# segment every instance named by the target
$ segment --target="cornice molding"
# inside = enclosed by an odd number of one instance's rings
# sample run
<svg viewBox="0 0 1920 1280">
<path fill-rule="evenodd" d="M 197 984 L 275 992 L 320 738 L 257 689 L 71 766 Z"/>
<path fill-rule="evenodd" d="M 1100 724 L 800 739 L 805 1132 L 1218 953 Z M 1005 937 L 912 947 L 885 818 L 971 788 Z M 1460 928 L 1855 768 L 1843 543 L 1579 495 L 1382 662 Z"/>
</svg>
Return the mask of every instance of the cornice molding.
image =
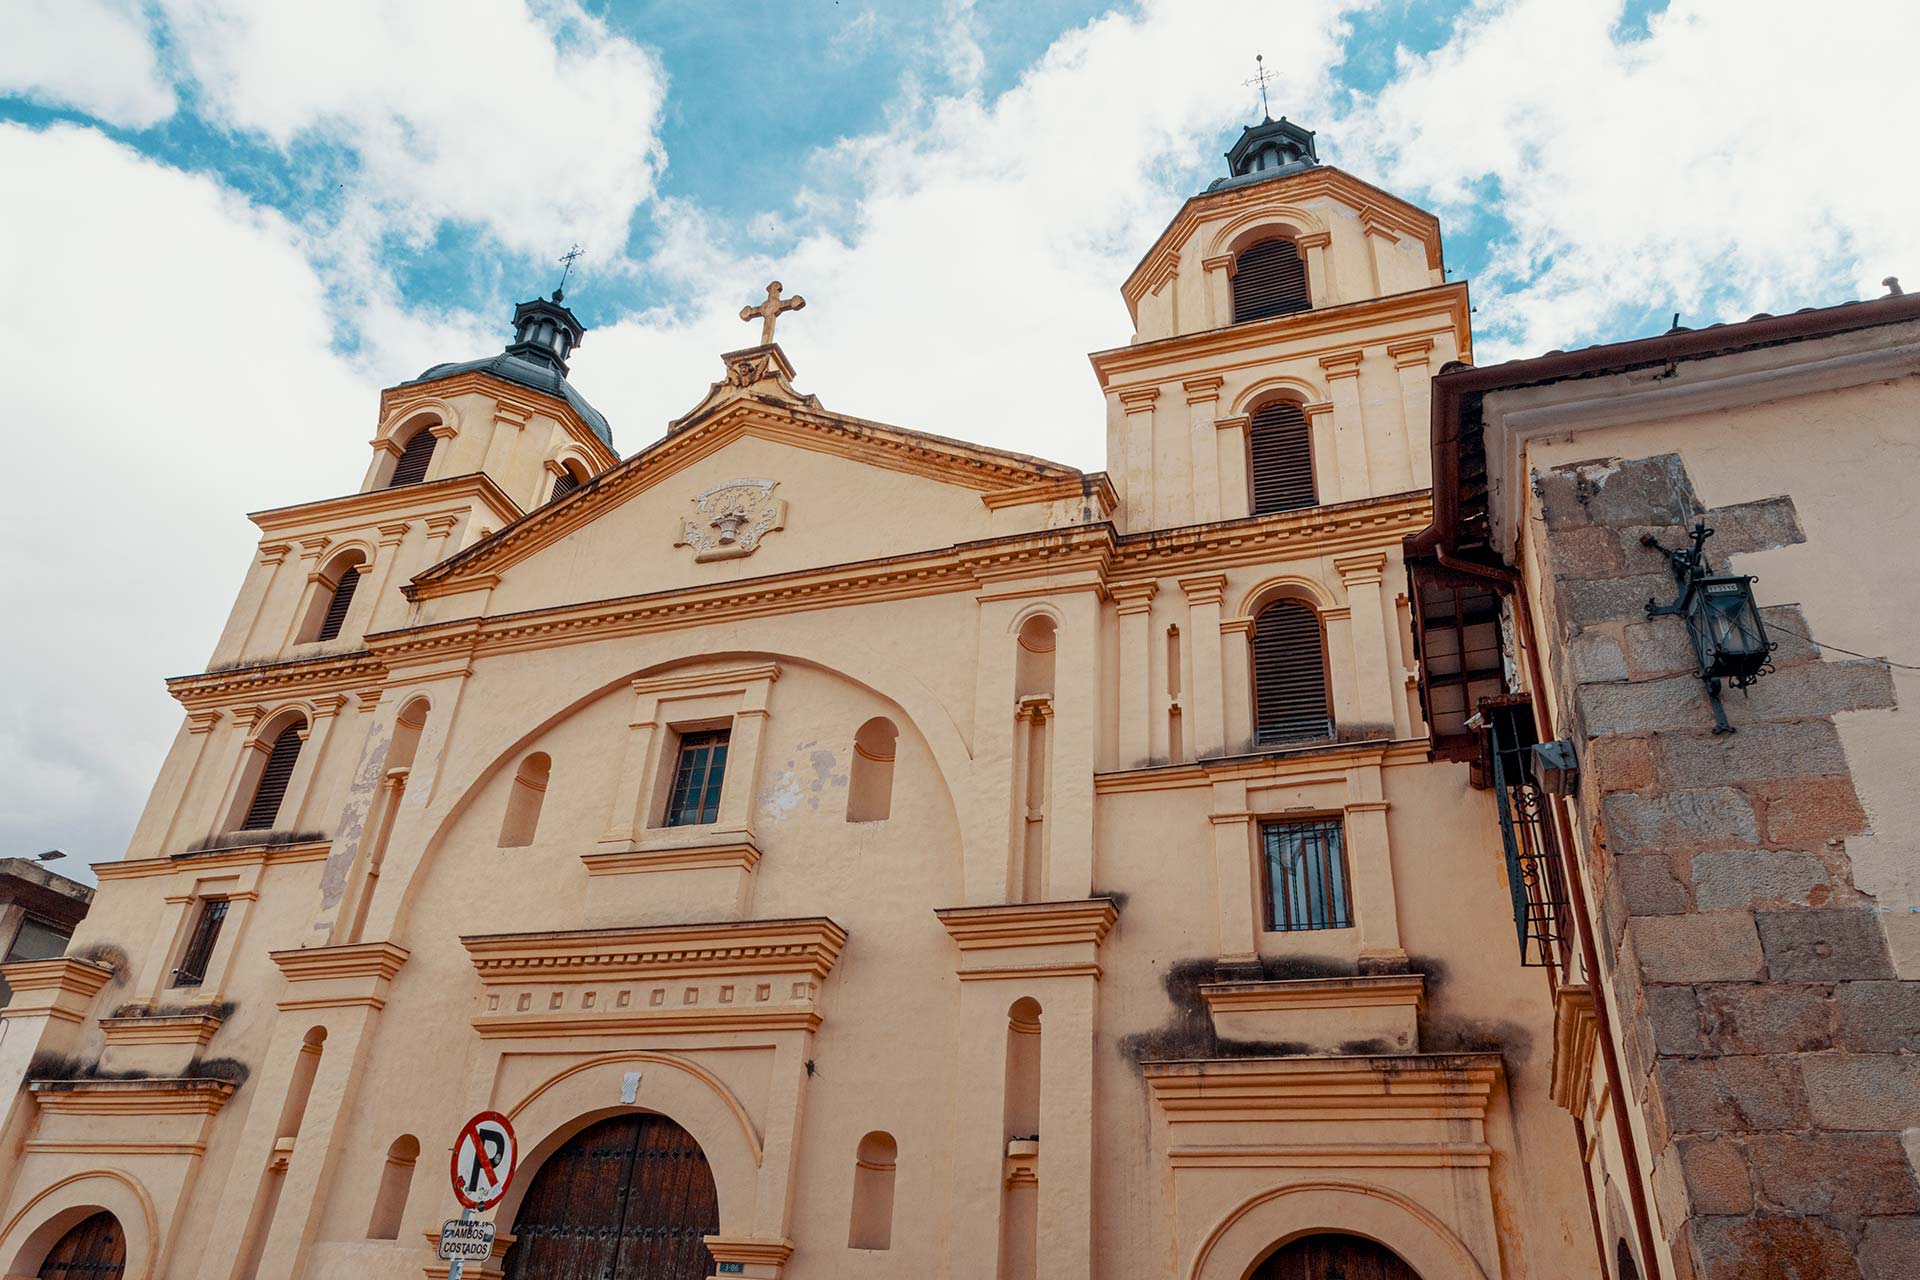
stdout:
<svg viewBox="0 0 1920 1280">
<path fill-rule="evenodd" d="M 714 843 L 585 853 L 580 856 L 589 876 L 640 874 L 686 870 L 725 869 L 753 872 L 762 854 L 751 838 Z"/>
<path fill-rule="evenodd" d="M 1084 900 L 935 909 L 936 915 L 961 952 L 989 949 L 1053 946 L 1063 944 L 1100 944 L 1117 919 L 1118 909 L 1113 899 L 1101 897 Z"/>
<path fill-rule="evenodd" d="M 122 1117 L 181 1115 L 209 1116 L 218 1113 L 238 1087 L 231 1081 L 211 1078 L 181 1077 L 120 1080 L 29 1080 L 26 1085 L 40 1111 L 56 1115 Z"/>
<path fill-rule="evenodd" d="M 1258 1058 L 1143 1063 L 1141 1068 L 1156 1106 L 1174 1123 L 1243 1123 L 1294 1119 L 1483 1121 L 1504 1065 L 1499 1054 L 1410 1054 L 1342 1057 Z"/>
<path fill-rule="evenodd" d="M 1431 521 L 1430 490 L 1422 490 L 1293 511 L 1120 536 L 1108 522 L 1012 535 L 920 553 L 654 593 L 443 622 L 368 636 L 365 651 L 172 678 L 168 688 L 179 701 L 195 709 L 335 690 L 362 694 L 400 669 L 436 657 L 466 658 L 626 637 L 722 620 L 733 622 L 812 609 L 837 608 L 968 591 L 994 596 L 1009 582 L 1030 581 L 1011 594 L 1057 593 L 1069 585 L 1063 577 L 1078 568 L 1085 589 L 1104 592 L 1107 576 L 1201 574 L 1283 558 L 1392 547 Z"/>
<path fill-rule="evenodd" d="M 557 980 L 645 981 L 662 978 L 709 977 L 757 973 L 771 969 L 804 971 L 818 980 L 830 972 L 848 935 L 829 918 L 810 918 L 556 932 L 463 936 L 461 940 L 483 985 L 494 986 Z"/>
<path fill-rule="evenodd" d="M 1099 518 L 1110 515 L 1118 506 L 1118 499 L 1108 474 L 1102 471 L 1086 473 L 1083 478 L 1065 477 L 1013 488 L 981 493 L 981 501 L 990 510 L 1068 500 L 1078 497 L 1090 497 L 1097 506 Z"/>
<path fill-rule="evenodd" d="M 190 1012 L 179 1014 L 159 1014 L 102 1018 L 98 1021 L 108 1046 L 186 1045 L 198 1048 L 207 1045 L 224 1022 L 219 1015 L 211 1012 Z"/>
<path fill-rule="evenodd" d="M 1450 332 L 1463 359 L 1471 349 L 1467 286 L 1462 282 L 1450 282 L 1413 291 L 1333 305 L 1262 320 L 1224 326 L 1091 353 L 1089 357 L 1104 392 L 1154 380 L 1164 370 L 1178 370 L 1192 363 L 1213 372 L 1243 367 L 1266 366 L 1285 360 L 1313 358 L 1352 349 L 1354 331 L 1363 326 L 1441 320 L 1441 325 L 1379 335 L 1379 347 Z"/>
<path fill-rule="evenodd" d="M 1414 973 L 1297 980 L 1233 982 L 1202 984 L 1198 990 L 1211 1012 L 1286 1012 L 1411 1006 L 1418 1010 L 1425 1002 L 1425 975 Z"/>
<path fill-rule="evenodd" d="M 475 472 L 392 488 L 376 489 L 284 507 L 251 512 L 247 517 L 267 535 L 299 536 L 288 531 L 320 525 L 327 530 L 374 525 L 399 514 L 411 519 L 431 515 L 459 516 L 467 510 L 441 511 L 447 504 L 479 499 L 501 520 L 515 520 L 523 515 L 522 509 L 487 474 Z M 313 537 L 301 538 L 303 545 Z"/>
<path fill-rule="evenodd" d="M 91 868 L 101 882 L 182 874 L 200 875 L 211 869 L 234 869 L 271 863 L 276 865 L 325 861 L 331 849 L 331 839 L 282 844 L 258 844 L 227 849 L 97 863 Z"/>
<path fill-rule="evenodd" d="M 63 997 L 74 997 L 81 1001 L 88 1001 L 113 978 L 115 970 L 90 960 L 73 957 L 59 957 L 51 959 L 0 964 L 0 974 L 15 995 L 15 1003 L 0 1009 L 0 1017 L 23 1016 L 29 1013 L 50 1013 L 48 1005 Z M 28 995 L 36 998 L 24 1001 L 17 998 Z"/>
<path fill-rule="evenodd" d="M 371 979 L 392 980 L 411 954 L 408 949 L 390 942 L 377 942 L 273 951 L 269 952 L 270 957 L 289 983 L 295 984 L 340 979 Z"/>
<path fill-rule="evenodd" d="M 1427 764 L 1427 740 L 1422 738 L 1390 742 L 1378 740 L 1348 744 L 1317 744 L 1244 755 L 1210 758 L 1202 761 L 1095 773 L 1095 794 L 1212 787 L 1217 781 L 1296 785 L 1317 781 L 1345 783 L 1348 771 L 1355 767 Z"/>
</svg>

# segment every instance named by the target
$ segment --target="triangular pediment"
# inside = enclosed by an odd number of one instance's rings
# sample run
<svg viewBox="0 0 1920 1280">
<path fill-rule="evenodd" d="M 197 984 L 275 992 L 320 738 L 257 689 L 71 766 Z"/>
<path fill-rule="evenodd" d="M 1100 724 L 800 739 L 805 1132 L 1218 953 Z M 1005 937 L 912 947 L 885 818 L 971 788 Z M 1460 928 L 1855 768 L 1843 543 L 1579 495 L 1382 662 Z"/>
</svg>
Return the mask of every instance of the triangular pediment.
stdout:
<svg viewBox="0 0 1920 1280">
<path fill-rule="evenodd" d="M 497 613 L 835 565 L 937 549 L 1020 529 L 1049 527 L 1064 510 L 1099 520 L 1112 508 L 1112 492 L 1104 474 L 831 412 L 791 388 L 790 369 L 779 356 L 774 377 L 717 383 L 697 408 L 674 423 L 666 437 L 578 488 L 415 577 L 408 593 L 418 599 L 466 592 L 481 583 L 494 586 L 486 612 Z"/>
</svg>

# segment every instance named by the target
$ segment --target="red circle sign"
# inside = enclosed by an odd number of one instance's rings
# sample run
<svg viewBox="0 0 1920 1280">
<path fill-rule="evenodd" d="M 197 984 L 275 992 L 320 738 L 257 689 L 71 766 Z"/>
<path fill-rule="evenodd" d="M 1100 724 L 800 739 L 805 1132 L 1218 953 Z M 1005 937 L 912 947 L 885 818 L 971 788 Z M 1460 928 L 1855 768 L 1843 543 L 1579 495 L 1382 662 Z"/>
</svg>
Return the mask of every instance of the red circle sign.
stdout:
<svg viewBox="0 0 1920 1280">
<path fill-rule="evenodd" d="M 476 1115 L 464 1124 L 453 1148 L 450 1166 L 451 1180 L 455 1197 L 463 1207 L 478 1210 L 490 1208 L 503 1197 L 511 1182 L 517 1162 L 517 1141 L 508 1118 L 493 1110 Z"/>
</svg>

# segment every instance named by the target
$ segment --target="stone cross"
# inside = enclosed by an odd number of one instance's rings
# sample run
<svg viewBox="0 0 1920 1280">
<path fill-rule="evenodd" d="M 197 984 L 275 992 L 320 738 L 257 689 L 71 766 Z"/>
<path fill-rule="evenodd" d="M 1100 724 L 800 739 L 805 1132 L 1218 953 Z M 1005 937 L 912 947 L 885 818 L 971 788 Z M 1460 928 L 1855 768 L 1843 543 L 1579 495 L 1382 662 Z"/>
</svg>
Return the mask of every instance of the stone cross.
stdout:
<svg viewBox="0 0 1920 1280">
<path fill-rule="evenodd" d="M 766 300 L 758 306 L 743 307 L 740 312 L 740 319 L 749 322 L 757 317 L 762 321 L 761 345 L 773 344 L 776 319 L 784 312 L 801 310 L 806 306 L 805 297 L 797 295 L 789 299 L 782 299 L 783 285 L 778 280 L 768 283 Z"/>
</svg>

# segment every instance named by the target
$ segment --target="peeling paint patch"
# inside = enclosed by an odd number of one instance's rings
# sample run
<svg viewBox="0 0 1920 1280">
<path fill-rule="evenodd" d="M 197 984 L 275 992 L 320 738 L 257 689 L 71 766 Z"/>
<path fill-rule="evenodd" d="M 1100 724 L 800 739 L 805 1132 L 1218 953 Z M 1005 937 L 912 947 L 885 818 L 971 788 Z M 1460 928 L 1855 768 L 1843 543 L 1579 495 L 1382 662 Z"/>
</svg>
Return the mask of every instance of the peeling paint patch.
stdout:
<svg viewBox="0 0 1920 1280">
<path fill-rule="evenodd" d="M 825 750 L 813 750 L 809 757 L 814 776 L 810 789 L 817 792 L 827 785 L 837 760 L 833 752 Z"/>
<path fill-rule="evenodd" d="M 756 798 L 756 810 L 770 823 L 776 823 L 786 818 L 798 808 L 805 797 L 797 776 L 794 761 L 789 760 L 779 774 L 760 790 Z"/>
</svg>

